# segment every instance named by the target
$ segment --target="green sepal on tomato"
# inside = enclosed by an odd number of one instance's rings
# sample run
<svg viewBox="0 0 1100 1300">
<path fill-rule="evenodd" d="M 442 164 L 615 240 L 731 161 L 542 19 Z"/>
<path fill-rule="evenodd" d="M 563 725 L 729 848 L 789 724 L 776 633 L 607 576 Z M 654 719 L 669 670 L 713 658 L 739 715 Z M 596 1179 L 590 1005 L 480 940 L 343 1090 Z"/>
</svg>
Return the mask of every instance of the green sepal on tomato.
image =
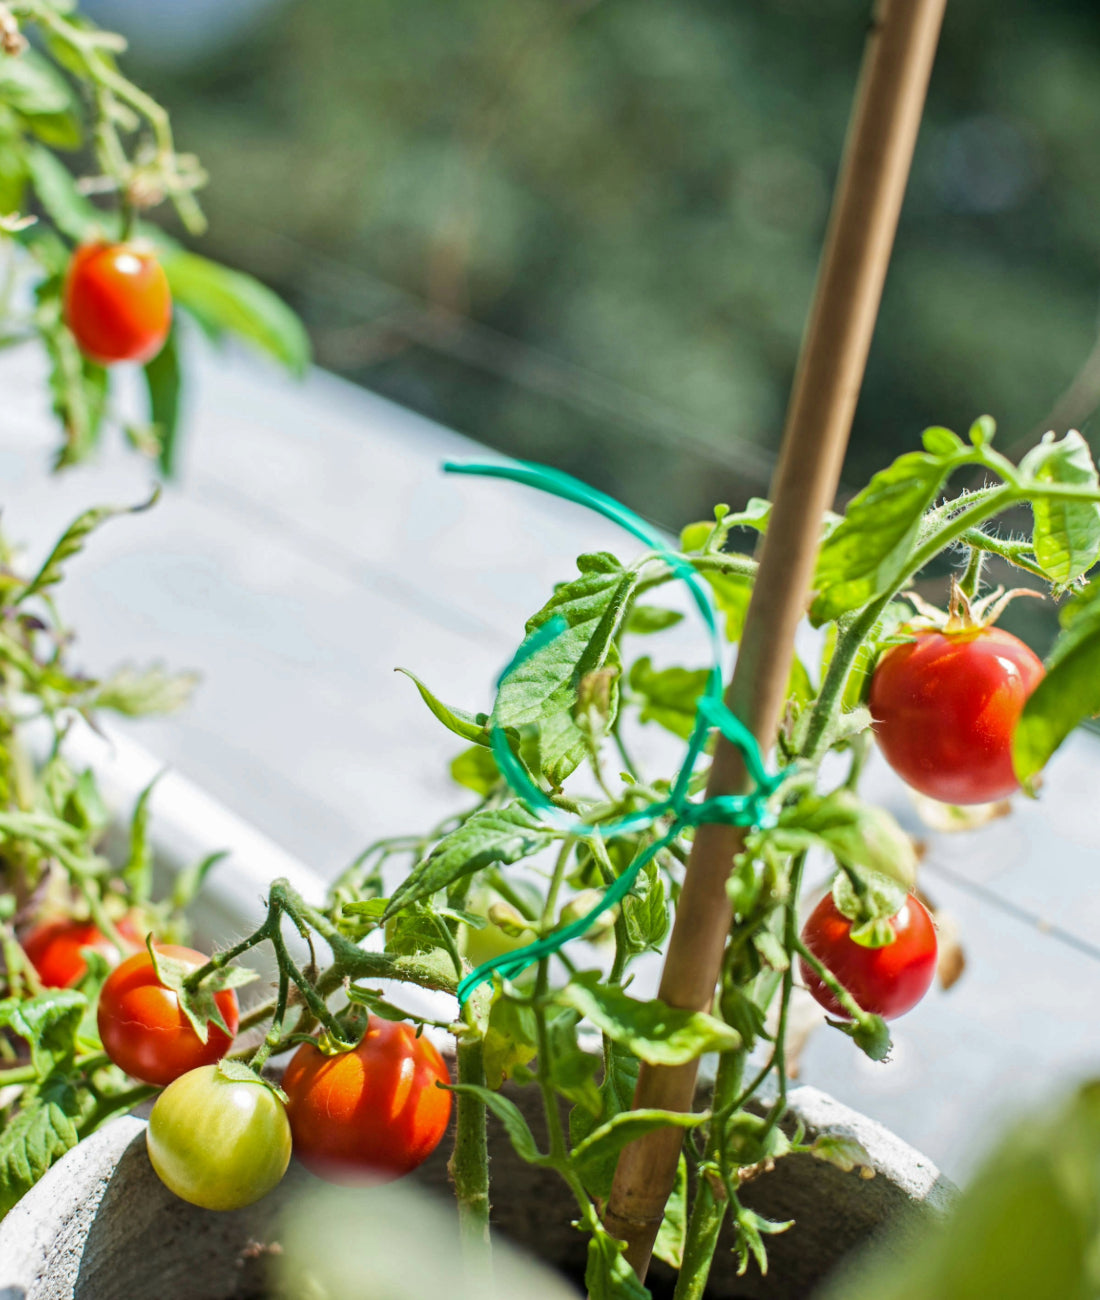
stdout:
<svg viewBox="0 0 1100 1300">
<path fill-rule="evenodd" d="M 274 1089 L 242 1066 L 230 1071 L 209 1063 L 182 1074 L 161 1093 L 153 1107 L 145 1137 L 152 1167 L 169 1190 L 189 1203 L 211 1210 L 234 1210 L 248 1205 L 270 1192 L 282 1179 L 291 1157 L 292 1139 L 285 1107 Z"/>
<path fill-rule="evenodd" d="M 957 805 L 983 804 L 1006 798 L 1020 787 L 1012 759 L 1012 738 L 1027 700 L 1044 676 L 1042 661 L 1016 636 L 981 620 L 979 604 L 971 611 L 964 601 L 961 616 L 954 609 L 941 628 L 913 629 L 912 639 L 888 649 L 880 658 L 872 676 L 868 700 L 877 744 L 890 766 L 914 789 L 940 802 Z"/>
<path fill-rule="evenodd" d="M 120 964 L 108 977 L 101 990 L 97 1018 L 100 1037 L 107 1054 L 114 1063 L 137 1080 L 156 1086 L 165 1086 L 192 1069 L 217 1062 L 229 1051 L 240 1020 L 236 993 L 226 983 L 243 983 L 254 974 L 237 968 L 213 973 L 210 982 L 221 988 L 201 986 L 198 998 L 169 985 L 182 986 L 182 979 L 208 962 L 206 955 L 186 947 L 168 944 L 155 946 L 159 972 L 149 951 L 141 951 Z M 209 1013 L 196 1025 L 194 1000 Z"/>
<path fill-rule="evenodd" d="M 314 1174 L 337 1183 L 389 1181 L 415 1169 L 435 1150 L 445 1133 L 451 1113 L 450 1073 L 441 1055 L 432 1042 L 406 1022 L 393 1022 L 371 1015 L 361 1042 L 352 1050 L 328 1055 L 312 1042 L 301 1045 L 282 1076 L 296 1157 Z"/>
</svg>

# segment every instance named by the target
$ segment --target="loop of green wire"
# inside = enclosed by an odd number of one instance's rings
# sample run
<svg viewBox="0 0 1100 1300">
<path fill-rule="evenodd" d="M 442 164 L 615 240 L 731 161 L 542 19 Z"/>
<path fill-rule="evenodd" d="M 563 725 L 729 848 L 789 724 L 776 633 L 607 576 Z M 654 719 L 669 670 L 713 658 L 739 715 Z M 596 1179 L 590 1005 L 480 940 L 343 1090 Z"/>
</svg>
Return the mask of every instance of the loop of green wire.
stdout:
<svg viewBox="0 0 1100 1300">
<path fill-rule="evenodd" d="M 447 462 L 443 467 L 446 472 L 508 479 L 583 505 L 614 521 L 652 549 L 688 587 L 703 620 L 711 646 L 713 660 L 684 759 L 667 797 L 607 823 L 592 825 L 553 804 L 514 753 L 505 730 L 490 717 L 490 748 L 499 769 L 511 789 L 542 819 L 580 840 L 612 839 L 652 827 L 666 817 L 672 820 L 667 831 L 641 851 L 607 889 L 599 903 L 582 917 L 527 946 L 483 963 L 462 980 L 456 993 L 463 1004 L 478 987 L 498 975 L 511 980 L 535 962 L 561 949 L 565 944 L 586 934 L 599 915 L 621 902 L 631 892 L 641 870 L 689 826 L 713 823 L 758 827 L 771 824 L 768 802 L 787 773 L 769 774 L 754 736 L 723 703 L 722 643 L 709 593 L 690 563 L 669 548 L 659 534 L 627 507 L 564 472 L 527 462 L 507 464 L 462 464 Z M 746 794 L 718 796 L 697 801 L 688 798 L 693 769 L 714 727 L 740 751 L 755 789 Z M 552 618 L 529 634 L 498 680 L 498 689 L 514 670 L 569 627 L 561 616 Z"/>
</svg>

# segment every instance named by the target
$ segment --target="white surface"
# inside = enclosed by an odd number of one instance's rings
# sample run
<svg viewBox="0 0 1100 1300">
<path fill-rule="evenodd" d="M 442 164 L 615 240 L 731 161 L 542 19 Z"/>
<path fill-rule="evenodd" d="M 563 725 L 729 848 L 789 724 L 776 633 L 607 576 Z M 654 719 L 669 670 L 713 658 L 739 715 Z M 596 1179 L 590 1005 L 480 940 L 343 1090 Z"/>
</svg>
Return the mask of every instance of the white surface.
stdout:
<svg viewBox="0 0 1100 1300">
<path fill-rule="evenodd" d="M 462 803 L 445 770 L 462 743 L 439 728 L 395 664 L 417 671 L 446 701 L 471 709 L 488 706 L 493 680 L 522 636 L 523 623 L 586 548 L 632 554 L 633 542 L 588 513 L 513 485 L 442 476 L 441 460 L 489 455 L 468 441 L 323 373 L 299 387 L 248 361 L 205 358 L 192 399 L 182 481 L 148 514 L 112 522 L 72 564 L 61 607 L 80 633 L 77 660 L 90 671 L 126 659 L 162 658 L 206 677 L 192 708 L 178 717 L 123 728 L 201 790 L 207 791 L 259 833 L 252 859 L 261 864 L 269 840 L 329 878 L 372 838 L 426 828 Z M 930 835 L 923 879 L 927 891 L 959 921 L 970 962 L 967 974 L 949 994 L 935 993 L 895 1026 L 895 1059 L 873 1066 L 841 1034 L 820 1031 L 805 1051 L 803 1078 L 894 1129 L 956 1179 L 966 1172 L 989 1131 L 1034 1096 L 1100 1067 L 1100 893 L 1098 887 L 1100 744 L 1079 733 L 1052 764 L 1041 801 L 1021 804 L 1013 818 L 967 835 Z M 45 471 L 54 437 L 35 364 L 15 353 L 0 361 L 0 501 L 8 534 L 28 539 L 36 558 L 75 512 L 95 503 L 144 499 L 149 479 L 134 457 L 114 448 L 98 467 L 51 480 Z M 900 784 L 879 764 L 869 772 L 870 789 L 919 830 Z M 176 817 L 158 792 L 153 814 Z M 702 663 L 702 643 L 685 658 Z"/>
</svg>

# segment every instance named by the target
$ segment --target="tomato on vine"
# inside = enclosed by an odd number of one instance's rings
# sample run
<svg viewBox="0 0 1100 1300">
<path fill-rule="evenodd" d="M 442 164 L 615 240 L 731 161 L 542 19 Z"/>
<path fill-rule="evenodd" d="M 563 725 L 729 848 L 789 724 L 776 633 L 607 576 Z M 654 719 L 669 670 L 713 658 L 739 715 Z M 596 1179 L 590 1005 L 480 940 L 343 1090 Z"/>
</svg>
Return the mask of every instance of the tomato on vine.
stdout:
<svg viewBox="0 0 1100 1300">
<path fill-rule="evenodd" d="M 936 972 L 938 948 L 934 921 L 925 906 L 910 893 L 899 910 L 888 922 L 895 935 L 894 941 L 883 946 L 870 947 L 850 937 L 855 922 L 840 911 L 831 892 L 818 903 L 802 929 L 802 942 L 854 999 L 862 1010 L 893 1020 L 911 1010 L 927 993 Z M 847 1020 L 848 1014 L 818 973 L 804 957 L 800 959 L 800 973 L 812 996 L 830 1014 Z"/>
<path fill-rule="evenodd" d="M 194 1068 L 215 1063 L 228 1052 L 239 1023 L 238 999 L 231 988 L 213 995 L 229 1033 L 208 1022 L 206 1043 L 202 1041 L 188 1019 L 175 992 L 159 982 L 148 951 L 142 951 L 124 961 L 109 975 L 100 993 L 97 1024 L 104 1049 L 112 1061 L 135 1079 L 156 1086 L 164 1086 Z M 157 952 L 199 968 L 208 960 L 203 954 L 187 947 L 157 944 Z"/>
<path fill-rule="evenodd" d="M 290 1160 L 292 1141 L 285 1107 L 273 1090 L 259 1080 L 251 1082 L 223 1076 L 216 1065 L 205 1065 L 181 1075 L 160 1094 L 150 1115 L 145 1139 L 153 1168 L 168 1189 L 189 1203 L 211 1210 L 232 1210 L 247 1206 L 271 1191 L 283 1177 Z"/>
<path fill-rule="evenodd" d="M 121 957 L 115 945 L 90 921 L 80 921 L 70 918 L 58 918 L 41 923 L 31 930 L 22 941 L 23 950 L 34 967 L 43 986 L 49 988 L 63 988 L 75 986 L 88 970 L 82 951 L 89 948 L 99 953 L 113 966 Z M 116 927 L 120 937 L 128 942 L 132 950 L 142 946 L 143 937 L 134 914 L 128 913 L 117 922 Z"/>
<path fill-rule="evenodd" d="M 1026 701 L 1044 675 L 1044 667 L 1034 652 L 1014 635 L 975 619 L 964 599 L 961 618 L 953 611 L 942 630 L 917 630 L 911 641 L 889 648 L 881 657 L 872 676 L 868 701 L 878 745 L 890 766 L 915 790 L 941 802 L 959 805 L 986 803 L 1005 798 L 1020 787 L 1012 763 L 1012 738 Z"/>
<path fill-rule="evenodd" d="M 146 364 L 162 349 L 171 325 L 172 303 L 168 277 L 152 252 L 138 244 L 100 242 L 83 245 L 73 253 L 64 285 L 64 319 L 84 354 L 91 360 L 106 365 L 125 360 Z"/>
<path fill-rule="evenodd" d="M 296 1156 L 314 1173 L 333 1182 L 386 1181 L 412 1171 L 432 1153 L 444 1135 L 451 1113 L 451 1094 L 442 1085 L 450 1085 L 450 1075 L 442 1056 L 426 1036 L 417 1037 L 413 1026 L 371 1016 L 363 1038 L 354 1050 L 329 1056 L 311 1043 L 302 1044 L 288 1065 L 283 1080 Z"/>
</svg>

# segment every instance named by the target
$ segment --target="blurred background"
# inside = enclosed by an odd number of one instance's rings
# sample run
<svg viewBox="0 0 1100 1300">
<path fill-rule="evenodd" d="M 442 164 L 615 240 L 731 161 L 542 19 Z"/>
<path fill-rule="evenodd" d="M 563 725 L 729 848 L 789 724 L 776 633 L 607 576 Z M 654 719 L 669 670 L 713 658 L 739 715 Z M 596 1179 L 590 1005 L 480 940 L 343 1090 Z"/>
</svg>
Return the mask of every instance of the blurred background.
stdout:
<svg viewBox="0 0 1100 1300">
<path fill-rule="evenodd" d="M 197 152 L 213 177 L 203 200 L 212 220 L 204 251 L 258 274 L 291 301 L 309 324 L 320 364 L 504 452 L 549 461 L 594 482 L 670 528 L 766 489 L 812 283 L 870 6 L 862 0 L 370 0 L 94 0 L 88 11 L 132 39 L 130 70 L 171 108 L 182 145 Z M 1051 424 L 1084 426 L 1100 397 L 1100 351 L 1095 352 L 1100 298 L 1100 7 L 1092 0 L 970 0 L 950 7 L 845 477 L 852 488 L 934 422 L 964 430 L 981 411 L 996 415 L 1005 451 Z"/>
</svg>

